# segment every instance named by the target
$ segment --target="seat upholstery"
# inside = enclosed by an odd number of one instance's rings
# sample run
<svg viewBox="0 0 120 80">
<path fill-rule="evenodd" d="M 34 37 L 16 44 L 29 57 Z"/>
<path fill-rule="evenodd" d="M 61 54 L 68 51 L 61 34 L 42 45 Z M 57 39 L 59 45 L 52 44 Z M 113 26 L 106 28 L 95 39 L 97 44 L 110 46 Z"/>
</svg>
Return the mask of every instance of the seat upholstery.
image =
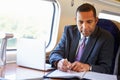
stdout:
<svg viewBox="0 0 120 80">
<path fill-rule="evenodd" d="M 120 75 L 120 45 L 116 56 L 115 64 L 114 73 L 116 75 Z"/>
<path fill-rule="evenodd" d="M 119 47 L 118 56 L 118 71 L 117 69 L 118 73 L 117 75 L 120 75 L 120 49 Z"/>
<path fill-rule="evenodd" d="M 102 28 L 108 31 L 113 35 L 115 43 L 114 41 L 114 56 L 112 69 L 114 69 L 115 61 L 116 56 L 120 42 L 120 31 L 116 24 L 114 23 L 113 22 L 113 21 L 106 19 L 99 19 L 99 22 L 98 20 L 97 26 Z M 113 72 L 112 71 L 112 73 L 113 73 Z"/>
</svg>

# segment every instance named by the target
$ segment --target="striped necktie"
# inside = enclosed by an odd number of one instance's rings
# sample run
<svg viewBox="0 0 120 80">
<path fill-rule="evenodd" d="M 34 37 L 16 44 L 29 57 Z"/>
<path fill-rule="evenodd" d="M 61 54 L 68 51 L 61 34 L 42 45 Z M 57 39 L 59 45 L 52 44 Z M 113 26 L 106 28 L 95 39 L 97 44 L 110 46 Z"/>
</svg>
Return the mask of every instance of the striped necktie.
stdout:
<svg viewBox="0 0 120 80">
<path fill-rule="evenodd" d="M 83 39 L 79 47 L 78 52 L 76 56 L 76 61 L 79 61 L 82 55 L 85 45 L 86 37 L 83 37 Z"/>
</svg>

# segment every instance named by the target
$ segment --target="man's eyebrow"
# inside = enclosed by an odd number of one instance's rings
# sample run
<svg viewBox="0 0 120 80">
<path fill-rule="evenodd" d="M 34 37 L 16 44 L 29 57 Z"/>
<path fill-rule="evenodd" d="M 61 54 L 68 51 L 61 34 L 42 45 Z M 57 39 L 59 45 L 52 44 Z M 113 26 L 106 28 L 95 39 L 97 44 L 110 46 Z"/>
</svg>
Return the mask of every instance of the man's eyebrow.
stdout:
<svg viewBox="0 0 120 80">
<path fill-rule="evenodd" d="M 93 22 L 93 20 L 87 20 L 87 22 Z"/>
</svg>

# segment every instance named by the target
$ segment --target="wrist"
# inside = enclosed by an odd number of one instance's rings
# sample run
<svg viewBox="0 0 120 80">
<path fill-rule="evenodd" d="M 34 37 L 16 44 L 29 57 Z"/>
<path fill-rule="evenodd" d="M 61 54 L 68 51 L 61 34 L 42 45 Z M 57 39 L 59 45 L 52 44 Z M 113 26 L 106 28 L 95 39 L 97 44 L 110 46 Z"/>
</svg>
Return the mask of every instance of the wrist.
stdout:
<svg viewBox="0 0 120 80">
<path fill-rule="evenodd" d="M 92 71 L 92 66 L 90 64 L 89 71 Z"/>
</svg>

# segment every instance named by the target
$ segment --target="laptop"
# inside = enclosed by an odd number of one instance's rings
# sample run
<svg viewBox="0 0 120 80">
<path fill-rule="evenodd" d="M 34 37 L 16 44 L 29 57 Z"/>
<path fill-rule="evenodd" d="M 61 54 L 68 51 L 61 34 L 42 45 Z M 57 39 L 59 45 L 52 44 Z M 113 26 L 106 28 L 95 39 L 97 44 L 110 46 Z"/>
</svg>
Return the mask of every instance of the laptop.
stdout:
<svg viewBox="0 0 120 80">
<path fill-rule="evenodd" d="M 53 69 L 50 64 L 46 64 L 46 45 L 44 40 L 33 39 L 21 38 L 23 39 L 19 39 L 17 42 L 17 65 L 30 68 L 41 70 L 46 71 L 53 70 Z"/>
</svg>

